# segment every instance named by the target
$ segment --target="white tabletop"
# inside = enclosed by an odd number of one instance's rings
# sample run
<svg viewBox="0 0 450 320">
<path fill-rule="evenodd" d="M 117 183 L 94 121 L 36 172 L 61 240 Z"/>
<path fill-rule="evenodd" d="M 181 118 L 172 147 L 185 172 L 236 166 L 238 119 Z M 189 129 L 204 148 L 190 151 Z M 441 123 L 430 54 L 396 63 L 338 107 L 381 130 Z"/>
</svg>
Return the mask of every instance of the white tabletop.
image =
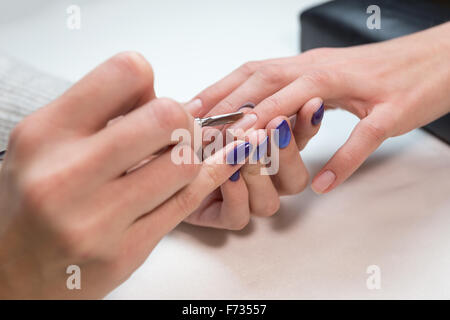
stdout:
<svg viewBox="0 0 450 320">
<path fill-rule="evenodd" d="M 324 196 L 317 196 L 309 189 L 297 196 L 283 198 L 281 211 L 270 219 L 255 219 L 244 231 L 234 232 L 180 225 L 160 243 L 141 268 L 106 298 L 194 299 L 249 298 L 450 298 L 450 147 L 421 130 L 416 130 L 406 135 L 386 141 L 357 172 L 353 177 L 336 190 Z M 141 52 L 152 64 L 155 70 L 158 95 L 172 97 L 183 102 L 245 61 L 297 54 L 298 50 L 298 11 L 320 1 L 230 1 L 58 0 L 16 0 L 0 2 L 0 50 L 53 74 L 75 81 L 100 62 L 119 51 L 134 50 Z M 310 143 L 302 155 L 312 175 L 320 168 L 346 139 L 358 119 L 342 111 L 326 112 L 320 133 Z M 66 27 L 67 7 L 75 3 L 81 7 L 81 30 L 70 30 Z M 376 264 L 381 269 L 381 289 L 368 290 L 366 267 Z"/>
</svg>

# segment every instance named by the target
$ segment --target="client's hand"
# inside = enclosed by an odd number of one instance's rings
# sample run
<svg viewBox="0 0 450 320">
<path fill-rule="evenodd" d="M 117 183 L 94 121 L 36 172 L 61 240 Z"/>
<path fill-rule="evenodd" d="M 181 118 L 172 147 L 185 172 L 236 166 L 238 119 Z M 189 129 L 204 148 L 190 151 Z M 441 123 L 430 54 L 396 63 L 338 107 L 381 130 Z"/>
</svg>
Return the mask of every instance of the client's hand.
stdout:
<svg viewBox="0 0 450 320">
<path fill-rule="evenodd" d="M 197 225 L 236 230 L 244 228 L 248 223 L 252 215 L 265 217 L 273 215 L 278 211 L 280 203 L 279 196 L 299 193 L 306 187 L 309 176 L 299 153 L 306 145 L 309 140 L 318 132 L 322 118 L 324 109 L 321 98 L 314 98 L 307 103 L 292 120 L 295 124 L 292 129 L 291 121 L 287 117 L 279 116 L 273 119 L 266 125 L 265 130 L 251 130 L 246 135 L 253 148 L 250 152 L 247 163 L 233 174 L 221 187 L 207 197 L 196 211 L 185 219 L 186 222 Z M 195 116 L 199 116 L 199 100 L 184 106 Z M 239 109 L 246 113 L 252 111 L 252 105 L 246 105 Z M 221 134 L 230 133 L 234 126 L 223 129 Z"/>
<path fill-rule="evenodd" d="M 28 117 L 16 127 L 10 138 L 7 156 L 0 172 L 0 298 L 100 298 L 129 277 L 136 268 L 141 265 L 161 238 L 198 207 L 204 198 L 229 178 L 240 166 L 223 165 L 226 152 L 231 152 L 239 142 L 231 143 L 203 163 L 176 165 L 171 159 L 172 134 L 175 129 L 183 128 L 193 135 L 194 119 L 177 103 L 168 99 L 156 99 L 153 88 L 153 75 L 151 67 L 139 54 L 123 52 L 99 66 L 55 101 Z M 70 290 L 66 285 L 69 276 L 66 271 L 73 264 L 81 269 L 81 290 Z M 109 120 L 124 115 L 119 121 L 107 126 Z M 155 154 L 150 161 L 137 167 L 135 165 Z M 183 150 L 193 151 L 190 143 Z"/>
<path fill-rule="evenodd" d="M 242 128 L 264 128 L 268 122 L 280 115 L 290 116 L 302 111 L 306 102 L 315 97 L 323 97 L 326 108 L 340 107 L 350 111 L 361 119 L 348 140 L 335 154 L 313 179 L 312 188 L 319 193 L 328 192 L 348 178 L 385 139 L 403 134 L 415 128 L 422 126 L 447 113 L 450 107 L 450 22 L 409 36 L 380 43 L 340 49 L 320 49 L 312 50 L 298 56 L 247 63 L 220 81 L 200 93 L 193 101 L 201 101 L 203 105 L 198 111 L 200 115 L 225 113 L 235 111 L 242 105 L 251 101 L 257 105 L 239 124 Z"/>
</svg>

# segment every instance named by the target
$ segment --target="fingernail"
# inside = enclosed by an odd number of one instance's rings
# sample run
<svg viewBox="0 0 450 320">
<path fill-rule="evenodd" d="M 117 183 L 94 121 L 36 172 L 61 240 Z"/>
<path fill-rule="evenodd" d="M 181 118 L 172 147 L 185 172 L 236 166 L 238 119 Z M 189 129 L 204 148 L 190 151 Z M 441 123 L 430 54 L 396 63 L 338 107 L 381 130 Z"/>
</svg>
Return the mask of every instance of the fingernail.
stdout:
<svg viewBox="0 0 450 320">
<path fill-rule="evenodd" d="M 194 116 L 198 115 L 200 112 L 202 108 L 202 101 L 198 98 L 194 100 L 189 102 L 185 105 L 185 109 L 189 112 Z"/>
<path fill-rule="evenodd" d="M 256 161 L 258 161 L 261 157 L 265 155 L 267 151 L 268 139 L 268 137 L 266 137 L 262 143 L 258 145 L 254 154 L 253 155 L 253 159 Z"/>
<path fill-rule="evenodd" d="M 235 123 L 231 125 L 228 129 L 235 129 L 240 128 L 244 130 L 248 129 L 257 121 L 257 117 L 256 114 L 252 113 L 247 113 L 249 114 L 245 114 L 244 117 Z"/>
<path fill-rule="evenodd" d="M 324 104 L 322 103 L 320 107 L 314 113 L 312 117 L 311 122 L 313 125 L 317 125 L 322 121 L 324 114 Z"/>
<path fill-rule="evenodd" d="M 326 170 L 313 181 L 312 186 L 311 186 L 314 192 L 318 193 L 322 193 L 335 181 L 336 177 L 335 173 L 334 173 L 330 170 Z"/>
<path fill-rule="evenodd" d="M 231 175 L 231 178 L 230 176 L 229 180 L 234 182 L 238 180 L 240 176 L 240 170 L 237 171 Z"/>
<path fill-rule="evenodd" d="M 233 149 L 227 156 L 227 161 L 226 159 L 227 164 L 235 165 L 239 163 L 243 163 L 248 156 L 249 156 L 252 146 L 249 142 L 245 142 L 240 144 Z"/>
<path fill-rule="evenodd" d="M 291 138 L 291 134 L 289 125 L 287 121 L 283 120 L 277 127 L 275 133 L 275 142 L 277 143 L 278 147 L 282 149 L 288 146 L 290 142 Z"/>
<path fill-rule="evenodd" d="M 238 111 L 244 108 L 249 108 L 253 109 L 255 106 L 256 105 L 250 102 L 247 103 L 241 106 L 238 110 Z"/>
</svg>

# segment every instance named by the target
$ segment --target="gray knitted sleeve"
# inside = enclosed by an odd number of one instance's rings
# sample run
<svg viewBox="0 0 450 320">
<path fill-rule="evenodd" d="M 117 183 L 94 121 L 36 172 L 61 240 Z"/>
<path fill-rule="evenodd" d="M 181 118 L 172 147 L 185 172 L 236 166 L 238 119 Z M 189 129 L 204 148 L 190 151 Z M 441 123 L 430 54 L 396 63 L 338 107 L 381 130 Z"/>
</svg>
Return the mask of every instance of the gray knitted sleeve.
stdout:
<svg viewBox="0 0 450 320">
<path fill-rule="evenodd" d="M 54 99 L 60 95 L 70 86 L 69 82 L 41 72 L 31 67 L 21 63 L 13 59 L 0 55 L 0 150 L 6 149 L 9 135 L 14 126 L 26 116 Z"/>
</svg>

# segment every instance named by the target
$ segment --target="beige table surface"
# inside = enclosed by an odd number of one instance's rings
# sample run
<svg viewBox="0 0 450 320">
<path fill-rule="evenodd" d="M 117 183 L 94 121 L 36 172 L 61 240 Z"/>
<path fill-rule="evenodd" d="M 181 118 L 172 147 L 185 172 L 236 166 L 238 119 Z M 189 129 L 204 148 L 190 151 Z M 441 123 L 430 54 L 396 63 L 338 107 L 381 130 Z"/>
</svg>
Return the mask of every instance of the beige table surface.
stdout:
<svg viewBox="0 0 450 320">
<path fill-rule="evenodd" d="M 108 299 L 125 298 L 176 299 L 267 298 L 450 298 L 450 147 L 420 130 L 415 130 L 407 135 L 386 141 L 350 180 L 328 195 L 316 196 L 309 189 L 297 196 L 283 198 L 280 212 L 270 219 L 255 219 L 241 232 L 231 232 L 180 225 L 160 243 L 146 262 L 131 278 L 109 295 Z M 75 81 L 97 64 L 116 52 L 127 50 L 139 50 L 155 66 L 157 93 L 183 101 L 192 97 L 196 92 L 224 75 L 245 61 L 297 54 L 298 47 L 298 11 L 319 1 L 215 1 L 61 0 L 17 0 L 0 2 L 0 51 L 13 55 L 56 75 Z M 346 139 L 357 119 L 341 110 L 325 113 L 322 130 L 302 154 L 308 168 L 314 174 Z M 66 28 L 66 8 L 71 4 L 78 4 L 82 11 L 82 30 L 71 31 Z M 381 290 L 370 290 L 366 288 L 367 268 L 375 264 L 381 269 Z"/>
</svg>

